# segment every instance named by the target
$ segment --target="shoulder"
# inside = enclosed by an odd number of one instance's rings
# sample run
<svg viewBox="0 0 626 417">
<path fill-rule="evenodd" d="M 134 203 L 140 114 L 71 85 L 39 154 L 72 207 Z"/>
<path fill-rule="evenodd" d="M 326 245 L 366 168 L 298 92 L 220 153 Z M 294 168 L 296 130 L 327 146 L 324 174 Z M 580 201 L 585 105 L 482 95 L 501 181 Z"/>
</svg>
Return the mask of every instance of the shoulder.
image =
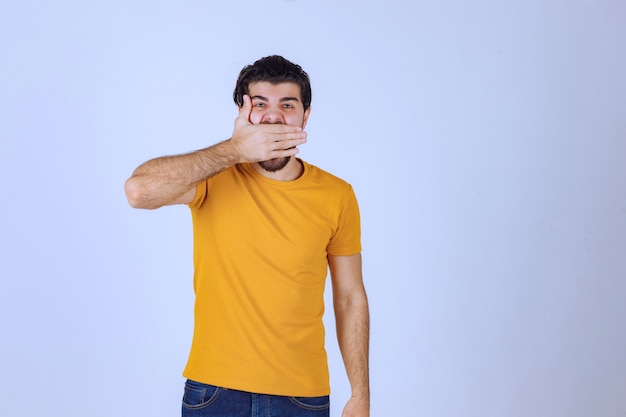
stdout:
<svg viewBox="0 0 626 417">
<path fill-rule="evenodd" d="M 324 185 L 328 187 L 335 188 L 339 190 L 352 191 L 352 187 L 350 183 L 343 179 L 327 171 L 305 161 L 302 161 L 306 168 L 309 172 L 308 177 L 310 180 Z"/>
<path fill-rule="evenodd" d="M 237 178 L 242 177 L 242 169 L 237 164 L 221 171 L 196 184 L 195 189 L 195 198 L 188 204 L 191 209 L 197 209 L 202 208 L 209 194 L 214 195 L 216 190 L 225 187 L 223 186 L 229 187 L 233 182 L 237 182 Z"/>
</svg>

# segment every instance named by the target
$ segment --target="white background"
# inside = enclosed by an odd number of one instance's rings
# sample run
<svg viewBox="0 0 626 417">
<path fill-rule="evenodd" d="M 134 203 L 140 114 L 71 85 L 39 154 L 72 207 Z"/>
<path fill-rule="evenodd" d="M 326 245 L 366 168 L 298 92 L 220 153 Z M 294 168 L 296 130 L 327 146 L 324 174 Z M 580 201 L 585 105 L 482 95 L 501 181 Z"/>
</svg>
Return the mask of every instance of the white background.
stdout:
<svg viewBox="0 0 626 417">
<path fill-rule="evenodd" d="M 193 151 L 229 137 L 236 112 L 231 96 L 238 70 L 262 56 L 278 53 L 300 64 L 310 73 L 313 86 L 313 110 L 300 156 L 354 184 L 362 210 L 365 279 L 371 303 L 372 328 L 371 363 L 373 416 L 486 417 L 599 417 L 626 416 L 626 3 L 619 0 L 441 1 L 127 1 L 1 1 L 0 10 L 0 407 L 1 416 L 179 416 L 185 365 L 192 334 L 192 240 L 190 215 L 184 206 L 151 211 L 133 210 L 126 203 L 122 184 L 138 164 L 155 156 Z M 333 335 L 332 314 L 327 314 L 334 417 L 339 416 L 350 392 Z"/>
</svg>

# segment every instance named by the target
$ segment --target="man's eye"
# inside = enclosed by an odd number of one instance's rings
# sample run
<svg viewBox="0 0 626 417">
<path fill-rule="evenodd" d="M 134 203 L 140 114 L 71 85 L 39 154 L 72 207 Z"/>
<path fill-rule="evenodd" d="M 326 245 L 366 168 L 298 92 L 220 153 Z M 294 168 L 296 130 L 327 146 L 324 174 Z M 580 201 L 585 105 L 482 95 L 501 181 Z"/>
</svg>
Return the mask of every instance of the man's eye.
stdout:
<svg viewBox="0 0 626 417">
<path fill-rule="evenodd" d="M 254 107 L 264 107 L 265 105 L 265 103 L 256 103 L 255 102 Z"/>
<path fill-rule="evenodd" d="M 290 109 L 294 108 L 293 105 L 289 104 L 284 104 L 283 108 L 284 107 L 285 108 Z"/>
</svg>

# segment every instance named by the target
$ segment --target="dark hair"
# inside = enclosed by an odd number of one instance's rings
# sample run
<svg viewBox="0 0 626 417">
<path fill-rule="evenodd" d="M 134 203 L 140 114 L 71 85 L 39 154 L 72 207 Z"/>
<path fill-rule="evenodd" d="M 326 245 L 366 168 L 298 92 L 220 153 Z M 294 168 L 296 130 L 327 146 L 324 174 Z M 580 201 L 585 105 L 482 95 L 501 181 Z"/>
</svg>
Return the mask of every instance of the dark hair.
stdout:
<svg viewBox="0 0 626 417">
<path fill-rule="evenodd" d="M 243 95 L 249 94 L 249 84 L 253 82 L 265 81 L 273 84 L 277 84 L 287 82 L 292 82 L 300 86 L 303 105 L 305 110 L 310 107 L 311 99 L 311 88 L 308 74 L 298 65 L 291 62 L 281 56 L 274 55 L 261 58 L 252 64 L 243 68 L 239 75 L 233 95 L 234 102 L 241 107 L 243 104 Z"/>
</svg>

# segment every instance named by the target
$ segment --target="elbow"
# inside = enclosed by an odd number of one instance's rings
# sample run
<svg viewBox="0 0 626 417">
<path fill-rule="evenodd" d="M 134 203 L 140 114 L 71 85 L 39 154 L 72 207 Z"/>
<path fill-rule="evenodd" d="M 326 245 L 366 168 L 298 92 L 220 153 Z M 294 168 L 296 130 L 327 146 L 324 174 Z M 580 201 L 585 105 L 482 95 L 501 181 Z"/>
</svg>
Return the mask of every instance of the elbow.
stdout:
<svg viewBox="0 0 626 417">
<path fill-rule="evenodd" d="M 369 311 L 369 305 L 366 293 L 365 293 L 364 289 L 361 291 L 359 291 L 343 296 L 334 297 L 333 304 L 335 311 L 340 311 L 344 312 L 349 311 Z"/>
<path fill-rule="evenodd" d="M 125 192 L 127 200 L 131 207 L 136 208 L 149 208 L 143 196 L 141 187 L 136 178 L 132 177 L 126 181 L 125 186 Z"/>
</svg>

